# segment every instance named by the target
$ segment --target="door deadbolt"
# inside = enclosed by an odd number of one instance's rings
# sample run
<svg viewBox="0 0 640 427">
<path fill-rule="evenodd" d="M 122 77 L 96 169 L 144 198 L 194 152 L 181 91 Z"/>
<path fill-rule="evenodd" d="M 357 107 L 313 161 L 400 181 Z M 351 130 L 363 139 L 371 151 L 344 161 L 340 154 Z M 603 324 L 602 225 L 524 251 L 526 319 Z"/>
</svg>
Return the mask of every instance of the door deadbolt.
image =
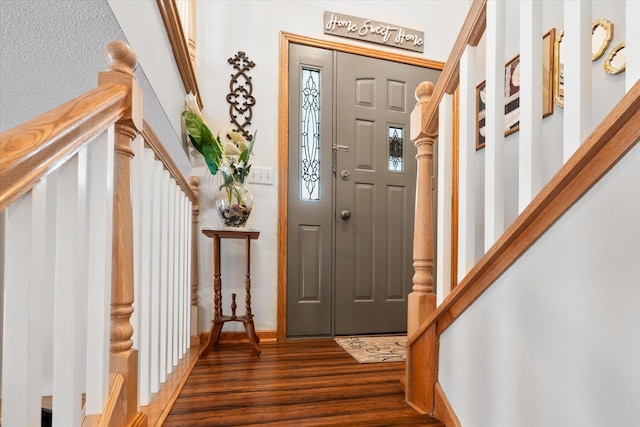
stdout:
<svg viewBox="0 0 640 427">
<path fill-rule="evenodd" d="M 348 170 L 342 170 L 340 173 L 341 178 L 344 180 L 348 180 L 350 178 L 351 174 Z"/>
<path fill-rule="evenodd" d="M 347 210 L 342 210 L 340 215 L 343 220 L 348 220 L 351 216 L 351 212 Z"/>
</svg>

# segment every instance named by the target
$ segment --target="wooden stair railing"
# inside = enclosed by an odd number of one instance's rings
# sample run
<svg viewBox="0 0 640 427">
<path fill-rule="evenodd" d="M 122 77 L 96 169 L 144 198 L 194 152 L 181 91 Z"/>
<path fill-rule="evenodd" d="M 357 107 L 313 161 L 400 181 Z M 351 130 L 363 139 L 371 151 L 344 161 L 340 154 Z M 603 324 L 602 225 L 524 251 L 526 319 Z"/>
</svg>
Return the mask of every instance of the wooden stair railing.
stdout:
<svg viewBox="0 0 640 427">
<path fill-rule="evenodd" d="M 433 414 L 440 419 L 445 419 L 438 412 L 439 408 L 434 403 L 443 396 L 435 394 L 438 387 L 437 378 L 439 337 L 463 312 L 559 218 L 608 172 L 640 139 L 640 80 L 632 88 L 531 203 L 437 309 L 428 318 L 407 341 L 407 381 L 406 396 L 409 403 L 422 412 Z"/>
<path fill-rule="evenodd" d="M 131 196 L 131 159 L 134 154 L 130 143 L 141 130 L 143 125 L 142 94 L 133 72 L 137 64 L 137 58 L 127 45 L 122 42 L 110 45 L 118 47 L 109 51 L 111 62 L 108 72 L 99 73 L 99 84 L 114 83 L 127 87 L 127 108 L 115 125 L 114 191 L 113 214 L 111 312 L 111 343 L 110 372 L 124 376 L 124 400 L 127 406 L 116 422 L 126 424 L 134 417 L 138 409 L 138 351 L 132 347 L 133 326 L 129 321 L 133 312 L 134 292 L 133 247 L 133 226 Z"/>
<path fill-rule="evenodd" d="M 410 138 L 418 147 L 417 165 L 416 210 L 414 228 L 414 268 L 413 287 L 408 299 L 407 336 L 412 338 L 437 307 L 433 283 L 433 251 L 432 184 L 433 145 L 438 133 L 438 108 L 445 93 L 453 95 L 458 85 L 460 60 L 467 45 L 477 46 L 486 26 L 486 0 L 480 0 L 473 3 L 436 86 L 429 82 L 419 85 L 416 91 L 417 104 L 411 115 Z M 407 370 L 405 391 L 408 402 L 426 412 L 431 412 L 430 407 L 425 410 L 424 402 L 433 402 L 433 389 L 417 386 L 411 376 L 416 374 L 407 362 Z M 426 353 L 414 354 L 419 362 L 413 369 L 420 369 L 420 376 L 428 378 L 427 383 L 434 383 L 437 376 L 437 364 L 432 364 Z M 412 349 L 407 346 L 408 356 Z"/>
<path fill-rule="evenodd" d="M 487 19 L 487 0 L 478 0 L 473 3 L 436 87 L 423 84 L 416 89 L 417 104 L 411 119 L 411 139 L 418 147 L 418 179 L 414 249 L 414 286 L 408 302 L 408 333 L 405 390 L 407 402 L 419 411 L 433 415 L 449 426 L 460 425 L 446 398 L 444 391 L 438 382 L 439 346 L 441 334 L 565 212 L 635 145 L 640 137 L 640 82 L 636 82 L 618 104 L 524 210 L 446 298 L 439 307 L 435 307 L 432 272 L 433 258 L 431 229 L 431 164 L 433 140 L 438 136 L 439 106 L 445 94 L 453 95 L 460 78 L 460 62 L 467 46 L 477 46 L 484 32 Z"/>
<path fill-rule="evenodd" d="M 198 180 L 184 178 L 143 116 L 141 91 L 135 79 L 136 56 L 124 42 L 114 41 L 108 45 L 109 70 L 99 74 L 99 87 L 0 135 L 0 235 L 4 268 L 5 312 L 3 360 L 2 421 L 8 425 L 35 425 L 39 416 L 42 377 L 53 375 L 54 412 L 64 425 L 134 425 L 161 424 L 161 418 L 197 359 L 197 325 L 190 316 L 197 316 L 197 262 L 196 227 L 198 219 Z M 140 320 L 132 324 L 132 313 L 141 309 L 134 290 L 134 253 L 139 254 L 141 246 L 134 247 L 133 206 L 140 211 L 140 200 L 132 200 L 131 188 L 141 176 L 132 177 L 133 140 L 155 172 L 173 187 L 154 187 L 163 200 L 176 201 L 172 206 L 160 205 L 177 221 L 161 229 L 171 234 L 164 262 L 176 263 L 172 277 L 167 277 L 169 305 L 173 306 L 173 322 L 166 325 L 174 339 L 167 343 L 165 365 L 154 367 L 156 390 L 149 390 L 147 376 L 146 391 L 155 393 L 149 406 L 141 406 L 138 368 L 152 361 L 142 360 L 133 344 Z M 97 283 L 91 283 L 93 301 L 102 300 L 104 320 L 98 312 L 90 312 L 86 340 L 81 339 L 84 322 L 72 324 L 72 331 L 53 345 L 54 366 L 63 366 L 67 381 L 61 381 L 63 372 L 43 373 L 39 368 L 43 347 L 40 330 L 48 318 L 39 319 L 40 291 L 49 289 L 54 279 L 28 271 L 34 266 L 57 265 L 60 259 L 66 270 L 77 268 L 71 279 L 63 278 L 60 296 L 56 269 L 56 297 L 53 303 L 54 321 L 81 319 L 81 310 L 67 308 L 86 304 L 87 277 L 102 278 L 102 292 Z M 87 385 L 86 416 L 82 420 L 77 393 L 84 393 L 83 385 L 77 380 L 67 387 L 69 377 L 82 378 L 84 364 L 81 359 L 88 348 L 93 356 L 85 374 L 100 378 L 100 386 Z M 76 226 L 83 237 L 66 239 L 77 249 L 68 254 L 56 249 L 53 262 L 43 261 L 40 257 L 49 255 L 46 249 L 57 245 L 55 240 L 61 231 L 72 237 Z M 96 246 L 91 242 L 95 234 L 101 235 L 96 256 L 82 258 L 104 264 L 88 275 L 75 253 Z M 60 216 L 55 212 L 75 212 L 75 204 L 61 211 L 56 199 L 77 202 L 79 223 Z M 62 194 L 66 182 L 74 183 L 71 196 Z M 71 356 L 70 361 L 59 365 L 60 354 Z M 111 327 L 108 319 L 109 289 L 111 296 Z M 49 220 L 49 203 L 53 205 L 53 219 Z M 11 384 L 23 383 L 19 392 Z M 159 320 L 167 317 L 161 312 L 157 312 Z M 97 197 L 91 194 L 102 185 Z M 99 229 L 90 229 L 89 224 L 98 225 Z M 99 175 L 91 173 L 98 165 Z M 78 353 L 83 343 L 88 346 Z"/>
<path fill-rule="evenodd" d="M 113 230 L 112 308 L 111 345 L 111 371 L 120 373 L 124 379 L 127 403 L 125 408 L 117 412 L 124 415 L 117 421 L 124 424 L 137 413 L 137 364 L 136 351 L 131 348 L 131 326 L 128 320 L 131 312 L 132 290 L 131 263 L 127 258 L 131 252 L 131 231 L 128 171 L 128 162 L 131 152 L 129 145 L 141 124 L 142 115 L 141 94 L 132 71 L 137 62 L 135 55 L 124 42 L 115 41 L 108 45 L 110 60 L 109 71 L 100 73 L 98 88 L 0 135 L 0 210 L 4 210 L 28 193 L 53 171 L 59 169 L 98 134 L 105 132 L 107 128 L 115 123 L 115 158 Z M 58 396 L 55 403 L 60 414 L 65 413 L 69 420 L 77 420 L 78 414 L 70 414 L 77 406 L 68 399 L 72 392 L 65 392 L 63 396 Z M 9 391 L 3 389 L 4 417 L 8 415 L 10 425 L 12 419 L 20 423 L 23 416 L 16 412 L 15 418 L 7 413 L 13 406 Z M 63 315 L 61 311 L 55 311 L 55 318 L 66 322 L 74 316 Z M 15 402 L 19 412 L 23 403 L 20 395 Z M 54 392 L 57 383 L 56 376 L 61 373 L 54 371 Z M 16 350 L 7 345 L 2 352 Z M 64 285 L 64 290 L 69 293 L 70 283 Z M 8 327 L 14 327 L 5 323 L 5 335 Z M 5 301 L 6 305 L 15 301 Z"/>
<path fill-rule="evenodd" d="M 453 95 L 458 85 L 460 60 L 467 45 L 478 45 L 486 23 L 486 0 L 480 0 L 473 3 L 470 9 L 458 38 L 435 87 L 429 82 L 419 85 L 416 91 L 417 104 L 411 115 L 410 138 L 418 147 L 417 163 L 416 212 L 414 226 L 414 268 L 413 287 L 408 299 L 407 333 L 409 338 L 434 310 L 436 305 L 436 299 L 433 283 L 433 251 L 432 184 L 433 145 L 438 133 L 438 107 L 445 93 Z"/>
</svg>

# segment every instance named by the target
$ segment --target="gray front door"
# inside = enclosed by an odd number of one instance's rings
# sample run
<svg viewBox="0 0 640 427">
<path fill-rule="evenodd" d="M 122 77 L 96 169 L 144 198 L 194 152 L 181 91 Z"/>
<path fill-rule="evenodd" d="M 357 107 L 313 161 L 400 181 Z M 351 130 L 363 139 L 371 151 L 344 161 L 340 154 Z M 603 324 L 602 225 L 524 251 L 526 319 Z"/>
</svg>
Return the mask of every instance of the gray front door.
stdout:
<svg viewBox="0 0 640 427">
<path fill-rule="evenodd" d="M 289 71 L 289 154 L 287 335 L 294 336 L 385 333 L 406 331 L 407 294 L 411 291 L 414 200 L 415 196 L 416 148 L 409 140 L 409 115 L 415 104 L 414 91 L 418 83 L 425 80 L 436 81 L 439 71 L 346 53 L 291 44 Z"/>
</svg>

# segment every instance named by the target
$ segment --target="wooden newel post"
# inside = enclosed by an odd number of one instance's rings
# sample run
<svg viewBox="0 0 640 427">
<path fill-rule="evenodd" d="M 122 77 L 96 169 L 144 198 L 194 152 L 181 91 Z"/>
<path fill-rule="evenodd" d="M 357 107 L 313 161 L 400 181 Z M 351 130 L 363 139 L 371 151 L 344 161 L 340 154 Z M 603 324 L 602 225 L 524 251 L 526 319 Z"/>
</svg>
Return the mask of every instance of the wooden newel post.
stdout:
<svg viewBox="0 0 640 427">
<path fill-rule="evenodd" d="M 200 340 L 198 333 L 198 261 L 197 240 L 198 234 L 197 230 L 199 211 L 199 185 L 200 181 L 198 177 L 192 176 L 189 179 L 189 185 L 195 196 L 195 201 L 192 206 L 192 223 L 191 246 L 191 333 L 191 345 L 200 345 Z"/>
<path fill-rule="evenodd" d="M 410 133 L 410 138 L 415 144 L 418 150 L 416 157 L 417 161 L 417 177 L 415 211 L 414 228 L 413 263 L 414 271 L 412 292 L 409 294 L 408 301 L 407 335 L 411 336 L 435 309 L 436 305 L 436 296 L 434 292 L 433 265 L 434 260 L 433 249 L 432 183 L 433 157 L 433 147 L 437 132 L 437 120 L 431 123 L 425 123 L 425 113 L 435 86 L 430 82 L 422 82 L 416 88 L 415 95 L 418 102 L 411 114 Z"/>
<path fill-rule="evenodd" d="M 99 85 L 116 84 L 124 86 L 128 89 L 128 95 L 124 103 L 124 113 L 115 125 L 114 190 L 112 254 L 112 286 L 111 293 L 110 372 L 123 375 L 125 381 L 123 414 L 119 414 L 128 423 L 136 415 L 138 402 L 138 368 L 137 350 L 132 348 L 133 327 L 130 320 L 133 309 L 134 294 L 132 213 L 130 168 L 134 153 L 131 147 L 131 142 L 142 128 L 143 117 L 142 104 L 142 94 L 133 72 L 137 64 L 137 57 L 126 43 L 119 41 L 112 41 L 107 48 L 109 59 L 109 70 L 99 73 Z"/>
</svg>

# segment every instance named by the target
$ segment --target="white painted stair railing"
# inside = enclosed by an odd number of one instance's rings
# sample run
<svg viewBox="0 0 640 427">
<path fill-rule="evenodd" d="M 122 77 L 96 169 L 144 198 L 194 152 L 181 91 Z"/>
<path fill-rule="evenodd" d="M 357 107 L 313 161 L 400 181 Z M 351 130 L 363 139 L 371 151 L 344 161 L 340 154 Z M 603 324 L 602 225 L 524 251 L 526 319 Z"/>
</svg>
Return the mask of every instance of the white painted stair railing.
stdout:
<svg viewBox="0 0 640 427">
<path fill-rule="evenodd" d="M 197 221 L 197 179 L 186 183 L 151 128 L 143 120 L 141 98 L 133 72 L 137 58 L 123 42 L 112 42 L 108 49 L 111 59 L 110 70 L 100 74 L 98 88 L 0 135 L 0 273 L 2 293 L 2 424 L 8 426 L 39 426 L 43 396 L 51 396 L 54 426 L 147 424 L 148 406 L 189 350 L 195 330 L 191 319 L 197 309 L 197 282 L 193 281 L 194 233 L 193 221 Z"/>
</svg>

